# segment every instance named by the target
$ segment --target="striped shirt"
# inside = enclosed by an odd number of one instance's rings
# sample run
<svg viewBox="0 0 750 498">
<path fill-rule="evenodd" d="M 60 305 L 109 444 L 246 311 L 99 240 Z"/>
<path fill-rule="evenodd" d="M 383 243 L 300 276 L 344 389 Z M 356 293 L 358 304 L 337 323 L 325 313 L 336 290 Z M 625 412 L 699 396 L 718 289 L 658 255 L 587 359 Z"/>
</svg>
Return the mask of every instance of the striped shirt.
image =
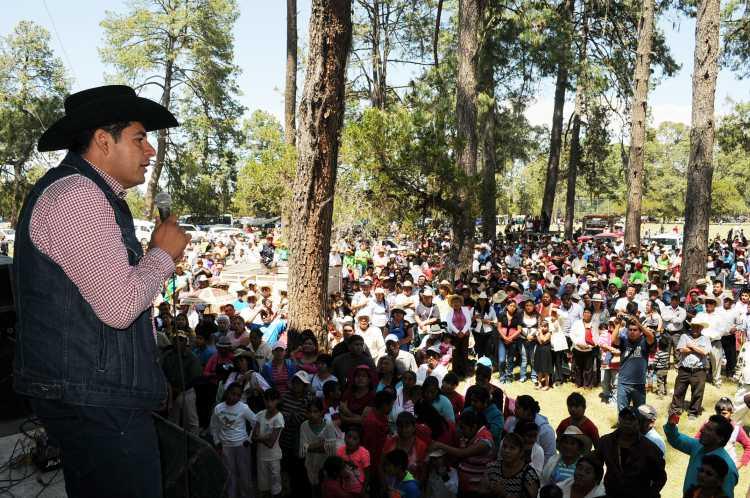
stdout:
<svg viewBox="0 0 750 498">
<path fill-rule="evenodd" d="M 127 252 L 115 214 L 104 193 L 93 181 L 81 175 L 75 174 L 60 179 L 53 183 L 40 195 L 33 209 L 29 229 L 31 241 L 37 249 L 58 264 L 67 276 L 78 288 L 83 298 L 88 302 L 99 319 L 111 328 L 126 329 L 142 312 L 150 307 L 153 300 L 160 291 L 164 282 L 174 270 L 173 260 L 163 249 L 151 248 L 135 266 L 130 266 Z M 92 165 L 119 198 L 124 198 L 126 191 L 115 179 Z"/>
</svg>

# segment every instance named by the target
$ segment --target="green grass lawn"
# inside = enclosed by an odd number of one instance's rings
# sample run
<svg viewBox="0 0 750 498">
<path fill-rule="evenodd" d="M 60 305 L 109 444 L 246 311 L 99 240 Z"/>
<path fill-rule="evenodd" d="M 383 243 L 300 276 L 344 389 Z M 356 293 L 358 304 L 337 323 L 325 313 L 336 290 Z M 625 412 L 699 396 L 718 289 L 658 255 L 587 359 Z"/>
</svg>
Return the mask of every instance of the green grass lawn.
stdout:
<svg viewBox="0 0 750 498">
<path fill-rule="evenodd" d="M 541 414 L 547 417 L 554 429 L 568 415 L 566 403 L 567 396 L 576 389 L 572 382 L 545 392 L 535 389 L 531 382 L 515 383 L 502 385 L 503 390 L 513 398 L 525 393 L 532 396 L 541 404 Z M 672 448 L 667 443 L 666 466 L 668 481 L 662 492 L 662 498 L 681 498 L 683 481 L 688 461 L 688 456 Z M 703 403 L 704 413 L 700 419 L 693 421 L 688 420 L 686 413 L 680 418 L 680 431 L 692 436 L 696 433 L 701 423 L 713 414 L 714 403 L 722 396 L 733 398 L 736 388 L 736 383 L 726 382 L 718 389 L 711 385 L 706 386 Z M 611 426 L 618 420 L 615 406 L 601 404 L 598 394 L 601 390 L 597 388 L 588 391 L 580 390 L 588 402 L 586 414 L 597 426 L 601 435 L 612 432 Z M 673 369 L 669 374 L 668 395 L 661 399 L 652 393 L 647 393 L 647 403 L 653 405 L 660 414 L 655 428 L 667 442 L 661 426 L 666 422 L 666 415 L 670 403 L 675 374 Z M 750 485 L 750 470 L 746 467 L 739 470 L 739 483 L 735 490 L 735 497 L 744 497 Z M 500 385 L 496 373 L 493 377 L 493 383 Z M 737 449 L 738 455 L 742 455 L 742 449 L 738 444 Z"/>
</svg>

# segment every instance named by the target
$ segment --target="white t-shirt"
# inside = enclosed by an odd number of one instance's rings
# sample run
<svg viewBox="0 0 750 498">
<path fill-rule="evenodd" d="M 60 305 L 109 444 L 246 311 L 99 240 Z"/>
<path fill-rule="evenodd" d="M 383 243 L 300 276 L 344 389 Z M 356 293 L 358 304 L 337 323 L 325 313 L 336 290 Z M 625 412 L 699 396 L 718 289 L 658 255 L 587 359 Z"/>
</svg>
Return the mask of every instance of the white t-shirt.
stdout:
<svg viewBox="0 0 750 498">
<path fill-rule="evenodd" d="M 266 417 L 266 410 L 263 410 L 257 414 L 257 420 L 256 429 L 257 433 L 260 437 L 264 437 L 270 434 L 276 429 L 284 429 L 284 417 L 280 411 L 270 419 Z M 280 460 L 282 457 L 282 452 L 279 443 L 279 436 L 273 445 L 270 449 L 266 444 L 262 443 L 257 444 L 257 457 L 259 461 L 267 461 Z"/>
<path fill-rule="evenodd" d="M 211 433 L 215 443 L 220 443 L 224 446 L 231 447 L 239 446 L 249 438 L 246 429 L 246 421 L 253 425 L 256 423 L 256 415 L 244 402 L 240 401 L 231 406 L 223 402 L 216 406 L 211 421 Z"/>
</svg>

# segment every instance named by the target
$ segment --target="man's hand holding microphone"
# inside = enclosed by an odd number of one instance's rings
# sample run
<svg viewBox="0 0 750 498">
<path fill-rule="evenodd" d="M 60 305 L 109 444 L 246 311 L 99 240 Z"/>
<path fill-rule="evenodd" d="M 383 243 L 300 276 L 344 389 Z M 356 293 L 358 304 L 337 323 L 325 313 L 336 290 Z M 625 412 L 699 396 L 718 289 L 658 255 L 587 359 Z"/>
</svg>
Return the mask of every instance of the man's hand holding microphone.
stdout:
<svg viewBox="0 0 750 498">
<path fill-rule="evenodd" d="M 151 237 L 150 247 L 154 247 L 164 250 L 176 263 L 182 258 L 185 248 L 192 238 L 178 224 L 176 217 L 171 214 L 171 196 L 165 192 L 161 192 L 155 196 L 155 204 L 159 212 L 160 221 L 156 226 Z"/>
</svg>

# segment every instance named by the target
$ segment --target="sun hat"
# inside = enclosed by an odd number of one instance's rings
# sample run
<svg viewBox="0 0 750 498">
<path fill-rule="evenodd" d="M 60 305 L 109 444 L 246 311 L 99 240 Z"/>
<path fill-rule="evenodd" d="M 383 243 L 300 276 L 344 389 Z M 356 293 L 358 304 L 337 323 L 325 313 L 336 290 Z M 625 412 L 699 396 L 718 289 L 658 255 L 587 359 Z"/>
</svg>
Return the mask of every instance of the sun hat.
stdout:
<svg viewBox="0 0 750 498">
<path fill-rule="evenodd" d="M 386 344 L 390 342 L 399 342 L 399 338 L 394 334 L 388 334 L 385 338 L 385 342 Z"/>
<path fill-rule="evenodd" d="M 310 384 L 310 377 L 308 373 L 303 370 L 299 370 L 294 374 L 293 378 L 297 378 L 305 384 Z"/>
<path fill-rule="evenodd" d="M 67 149 L 72 146 L 76 135 L 83 131 L 122 122 L 140 121 L 146 131 L 150 131 L 180 126 L 175 116 L 165 107 L 154 101 L 138 96 L 133 88 L 123 85 L 105 85 L 84 90 L 67 96 L 64 102 L 65 115 L 50 126 L 40 137 L 37 148 L 40 152 L 44 152 Z"/>
</svg>

